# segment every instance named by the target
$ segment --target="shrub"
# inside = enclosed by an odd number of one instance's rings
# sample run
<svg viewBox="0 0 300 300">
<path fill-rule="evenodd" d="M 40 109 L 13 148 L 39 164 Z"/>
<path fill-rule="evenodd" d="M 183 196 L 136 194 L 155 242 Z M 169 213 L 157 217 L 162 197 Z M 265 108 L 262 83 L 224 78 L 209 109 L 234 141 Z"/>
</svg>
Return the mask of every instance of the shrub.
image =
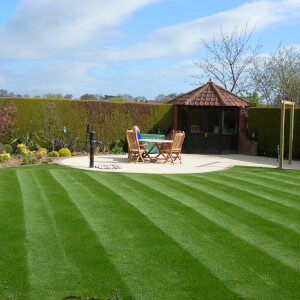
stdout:
<svg viewBox="0 0 300 300">
<path fill-rule="evenodd" d="M 121 147 L 115 146 L 112 150 L 111 152 L 115 154 L 118 154 L 123 153 L 123 148 Z"/>
<path fill-rule="evenodd" d="M 23 154 L 27 154 L 27 149 L 26 145 L 22 144 L 18 144 L 17 147 L 17 153 L 23 155 Z"/>
<path fill-rule="evenodd" d="M 66 148 L 63 148 L 58 151 L 60 157 L 67 157 L 71 156 L 71 152 L 70 150 Z"/>
<path fill-rule="evenodd" d="M 112 149 L 111 152 L 115 154 L 123 153 L 124 145 L 124 141 L 116 140 L 115 140 L 112 145 Z"/>
<path fill-rule="evenodd" d="M 23 157 L 22 161 L 22 165 L 36 164 L 38 161 L 38 159 L 33 155 L 29 153 L 30 154 L 25 154 Z"/>
<path fill-rule="evenodd" d="M 60 156 L 58 151 L 51 151 L 49 154 L 50 157 L 59 157 Z"/>
<path fill-rule="evenodd" d="M 32 151 L 28 149 L 27 149 L 26 145 L 22 144 L 18 144 L 17 149 L 17 153 L 20 154 L 24 156 L 25 155 L 29 155 L 34 156 L 36 153 L 36 151 Z"/>
<path fill-rule="evenodd" d="M 53 157 L 46 157 L 42 162 L 43 164 L 47 164 L 53 162 Z"/>
<path fill-rule="evenodd" d="M 10 158 L 10 154 L 5 152 L 1 154 L 0 155 L 0 162 L 5 162 L 9 160 Z"/>
<path fill-rule="evenodd" d="M 46 156 L 48 152 L 48 150 L 44 148 L 40 148 L 38 151 L 42 156 Z"/>
<path fill-rule="evenodd" d="M 37 153 L 36 156 L 38 159 L 41 159 L 46 156 L 48 152 L 47 149 L 43 148 L 40 148 Z"/>
<path fill-rule="evenodd" d="M 71 156 L 76 156 L 80 154 L 79 152 L 73 152 L 72 151 Z"/>
<path fill-rule="evenodd" d="M 6 144 L 5 146 L 4 144 L 5 150 L 5 152 L 11 154 L 12 154 L 13 150 L 13 148 L 10 144 Z"/>
</svg>

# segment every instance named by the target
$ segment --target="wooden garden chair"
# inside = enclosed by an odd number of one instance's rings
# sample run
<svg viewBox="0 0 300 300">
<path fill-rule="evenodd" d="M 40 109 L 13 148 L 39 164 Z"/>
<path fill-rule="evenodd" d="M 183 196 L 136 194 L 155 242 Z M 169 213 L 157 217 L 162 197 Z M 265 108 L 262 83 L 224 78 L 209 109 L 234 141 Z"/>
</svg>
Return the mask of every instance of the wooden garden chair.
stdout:
<svg viewBox="0 0 300 300">
<path fill-rule="evenodd" d="M 173 133 L 173 142 L 169 144 L 164 145 L 161 150 L 161 153 L 165 159 L 165 163 L 171 159 L 172 165 L 178 158 L 181 164 L 181 153 L 182 147 L 184 140 L 185 136 L 185 132 L 175 131 Z"/>
<path fill-rule="evenodd" d="M 144 146 L 145 145 L 140 144 L 138 140 L 137 134 L 135 131 L 131 130 L 127 130 L 126 132 L 126 136 L 128 144 L 128 163 L 130 159 L 133 159 L 135 162 L 136 163 L 140 160 L 143 162 L 145 162 L 143 156 L 146 150 Z"/>
</svg>

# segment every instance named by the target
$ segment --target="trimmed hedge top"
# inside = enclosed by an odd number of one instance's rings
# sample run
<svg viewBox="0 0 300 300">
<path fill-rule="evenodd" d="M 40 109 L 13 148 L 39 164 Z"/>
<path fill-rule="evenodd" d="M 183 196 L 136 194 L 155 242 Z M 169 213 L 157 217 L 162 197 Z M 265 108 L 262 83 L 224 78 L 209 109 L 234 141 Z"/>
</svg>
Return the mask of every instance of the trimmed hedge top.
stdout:
<svg viewBox="0 0 300 300">
<path fill-rule="evenodd" d="M 4 140 L 7 141 L 12 138 L 17 138 L 27 135 L 38 138 L 41 146 L 50 148 L 54 138 L 57 140 L 61 139 L 69 144 L 74 142 L 73 149 L 84 149 L 86 138 L 86 127 L 89 122 L 93 121 L 97 139 L 101 140 L 106 147 L 111 145 L 116 140 L 125 141 L 125 134 L 127 129 L 131 129 L 134 125 L 138 125 L 142 132 L 155 133 L 159 126 L 164 133 L 172 127 L 173 110 L 173 106 L 169 104 L 127 103 L 108 102 L 93 100 L 76 100 L 33 98 L 0 98 L 0 107 L 10 105 L 14 105 L 17 109 L 15 116 L 17 123 L 14 127 L 14 133 L 10 136 L 6 136 Z M 63 127 L 66 127 L 67 132 L 63 134 Z"/>
</svg>

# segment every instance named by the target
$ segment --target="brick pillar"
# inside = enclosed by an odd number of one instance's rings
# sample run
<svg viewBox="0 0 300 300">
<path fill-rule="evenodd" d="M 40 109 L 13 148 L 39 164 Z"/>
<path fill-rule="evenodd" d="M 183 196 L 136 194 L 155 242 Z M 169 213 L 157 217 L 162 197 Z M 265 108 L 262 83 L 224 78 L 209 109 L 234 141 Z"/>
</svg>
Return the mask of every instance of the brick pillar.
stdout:
<svg viewBox="0 0 300 300">
<path fill-rule="evenodd" d="M 238 152 L 242 154 L 244 153 L 245 142 L 245 138 L 244 138 L 246 134 L 247 119 L 248 115 L 246 109 L 244 108 L 239 108 L 238 121 Z"/>
<path fill-rule="evenodd" d="M 183 130 L 182 121 L 183 107 L 184 106 L 180 106 L 179 109 L 179 130 Z"/>
<path fill-rule="evenodd" d="M 173 114 L 173 130 L 177 130 L 178 128 L 178 106 L 176 105 L 174 105 Z"/>
<path fill-rule="evenodd" d="M 256 156 L 258 151 L 258 143 L 254 141 L 249 140 L 247 136 L 247 135 L 248 113 L 245 107 L 239 109 L 238 131 L 238 153 L 243 154 Z"/>
</svg>

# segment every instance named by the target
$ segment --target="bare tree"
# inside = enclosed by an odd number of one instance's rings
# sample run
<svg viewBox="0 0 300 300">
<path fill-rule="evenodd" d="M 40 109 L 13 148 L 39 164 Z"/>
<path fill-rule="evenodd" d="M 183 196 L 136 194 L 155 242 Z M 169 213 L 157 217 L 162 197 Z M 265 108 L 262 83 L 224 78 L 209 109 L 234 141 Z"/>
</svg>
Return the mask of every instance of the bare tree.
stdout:
<svg viewBox="0 0 300 300">
<path fill-rule="evenodd" d="M 44 132 L 43 139 L 48 142 L 51 143 L 52 150 L 53 152 L 57 143 L 60 139 L 60 130 L 62 127 L 62 121 L 58 114 L 57 115 L 58 108 L 57 110 L 57 105 L 58 104 L 53 101 L 44 104 L 43 107 L 43 116 L 41 126 Z"/>
<path fill-rule="evenodd" d="M 255 28 L 254 26 L 250 31 L 247 25 L 240 29 L 236 27 L 231 33 L 224 33 L 221 26 L 220 31 L 214 39 L 210 42 L 202 40 L 202 44 L 204 48 L 204 54 L 199 61 L 194 61 L 194 63 L 200 70 L 200 74 L 192 76 L 200 81 L 202 83 L 209 78 L 221 85 L 228 90 L 237 93 L 246 92 L 250 87 L 252 82 L 248 74 L 249 69 L 252 65 L 255 58 L 262 48 L 262 44 L 259 40 L 252 46 L 250 42 Z"/>
<path fill-rule="evenodd" d="M 276 105 L 280 104 L 280 100 L 284 99 L 295 102 L 296 104 L 300 104 L 300 53 L 293 47 L 286 48 L 279 46 L 273 55 L 257 57 L 254 63 L 254 66 L 250 73 L 258 90 L 265 101 L 269 104 Z"/>
</svg>

